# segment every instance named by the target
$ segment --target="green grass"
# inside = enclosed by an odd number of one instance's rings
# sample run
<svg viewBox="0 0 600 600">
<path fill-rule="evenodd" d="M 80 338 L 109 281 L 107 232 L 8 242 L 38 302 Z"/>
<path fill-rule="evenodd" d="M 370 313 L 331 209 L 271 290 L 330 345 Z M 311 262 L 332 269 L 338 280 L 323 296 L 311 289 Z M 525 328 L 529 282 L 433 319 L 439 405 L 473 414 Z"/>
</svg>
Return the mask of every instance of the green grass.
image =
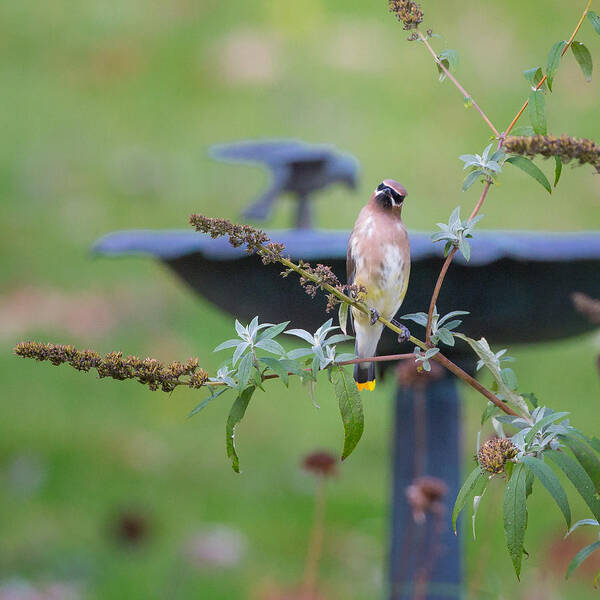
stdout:
<svg viewBox="0 0 600 600">
<path fill-rule="evenodd" d="M 203 366 L 214 370 L 219 360 L 210 350 L 231 333 L 231 318 L 193 296 L 161 266 L 144 259 L 91 260 L 88 247 L 103 233 L 121 228 L 184 228 L 192 211 L 234 218 L 266 181 L 258 170 L 210 162 L 206 150 L 214 142 L 263 136 L 293 137 L 334 144 L 360 158 L 363 173 L 358 194 L 332 188 L 317 203 L 318 223 L 326 227 L 349 228 L 374 185 L 386 176 L 401 180 L 410 192 L 404 217 L 411 229 L 430 229 L 457 205 L 473 206 L 478 186 L 462 194 L 459 154 L 482 151 L 490 134 L 474 110 L 464 110 L 461 96 L 447 83 L 439 85 L 432 61 L 421 44 L 405 42 L 406 34 L 386 11 L 386 4 L 309 0 L 294 3 L 131 0 L 119 2 L 9 0 L 0 5 L 0 181 L 2 234 L 0 273 L 3 297 L 24 286 L 105 297 L 120 317 L 117 327 L 78 335 L 50 322 L 3 335 L 4 351 L 0 357 L 3 397 L 0 425 L 0 581 L 20 575 L 41 581 L 63 578 L 81 581 L 88 598 L 247 598 L 271 582 L 294 584 L 301 576 L 312 507 L 312 481 L 299 470 L 301 455 L 316 448 L 342 449 L 342 429 L 335 401 L 326 385 L 318 389 L 319 411 L 296 384 L 290 393 L 275 386 L 252 402 L 238 435 L 243 475 L 232 473 L 224 452 L 224 424 L 230 401 L 224 397 L 190 421 L 184 419 L 200 395 L 185 389 L 168 396 L 131 383 L 118 383 L 16 359 L 10 347 L 22 338 L 52 340 L 169 359 L 198 355 Z M 500 128 L 508 124 L 528 93 L 522 70 L 544 63 L 552 43 L 569 35 L 585 3 L 543 2 L 429 2 L 424 3 L 428 22 L 460 54 L 459 78 Z M 390 381 L 366 399 L 366 431 L 358 448 L 331 486 L 322 580 L 329 598 L 380 598 L 388 525 L 389 455 L 392 386 Z M 541 582 L 574 599 L 590 597 L 590 576 L 566 585 L 547 557 L 549 541 L 561 536 L 560 515 L 543 490 L 531 502 L 522 584 L 516 586 L 502 538 L 497 489 L 481 507 L 479 541 L 464 540 L 476 598 L 525 597 Z M 482 227 L 565 231 L 598 228 L 600 181 L 588 168 L 564 170 L 562 183 L 551 197 L 523 173 L 508 169 L 499 188 L 491 191 Z M 598 431 L 599 382 L 593 366 L 594 341 L 589 337 L 557 344 L 511 349 L 523 389 L 534 390 L 544 403 L 572 411 L 572 421 L 586 431 Z M 570 53 L 561 65 L 548 106 L 550 131 L 600 139 L 599 82 L 586 83 Z M 245 534 L 249 551 L 234 571 L 197 571 L 182 560 L 182 548 L 190 536 L 208 523 L 223 523 Z M 259 83 L 228 79 L 222 65 L 223 45 L 235 35 L 267 40 L 275 62 L 273 78 Z M 139 507 L 152 521 L 148 543 L 137 551 L 119 550 L 107 532 L 111 516 L 121 506 Z M 8 466 L 22 454 L 39 458 L 47 477 L 32 496 L 20 496 L 6 481 Z M 466 390 L 465 461 L 472 454 L 482 404 L 480 398 Z M 600 39 L 586 22 L 580 38 L 600 57 Z M 272 226 L 289 224 L 291 205 L 283 203 Z M 130 174 L 131 157 L 139 156 L 145 178 Z M 447 43 L 435 38 L 437 50 Z"/>
</svg>

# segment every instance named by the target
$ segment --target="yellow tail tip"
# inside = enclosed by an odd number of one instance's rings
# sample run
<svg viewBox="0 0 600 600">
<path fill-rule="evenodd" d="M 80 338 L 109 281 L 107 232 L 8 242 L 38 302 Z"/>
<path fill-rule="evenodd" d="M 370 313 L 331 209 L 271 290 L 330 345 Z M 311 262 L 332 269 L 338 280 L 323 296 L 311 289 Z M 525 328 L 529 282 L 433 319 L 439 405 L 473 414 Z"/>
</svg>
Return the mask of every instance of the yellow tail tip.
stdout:
<svg viewBox="0 0 600 600">
<path fill-rule="evenodd" d="M 371 380 L 373 381 L 368 381 L 364 383 L 355 382 L 359 391 L 367 390 L 370 391 L 374 391 L 374 390 L 376 386 L 376 380 Z"/>
</svg>

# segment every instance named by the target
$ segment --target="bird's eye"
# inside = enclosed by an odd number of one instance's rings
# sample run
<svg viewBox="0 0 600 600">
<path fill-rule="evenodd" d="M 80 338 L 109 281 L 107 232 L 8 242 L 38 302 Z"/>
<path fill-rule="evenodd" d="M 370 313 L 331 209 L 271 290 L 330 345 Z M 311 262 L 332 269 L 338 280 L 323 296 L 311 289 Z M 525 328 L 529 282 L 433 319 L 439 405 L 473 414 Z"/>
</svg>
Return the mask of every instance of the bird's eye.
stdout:
<svg viewBox="0 0 600 600">
<path fill-rule="evenodd" d="M 381 191 L 387 187 L 384 183 L 382 183 L 377 186 L 377 191 Z"/>
</svg>

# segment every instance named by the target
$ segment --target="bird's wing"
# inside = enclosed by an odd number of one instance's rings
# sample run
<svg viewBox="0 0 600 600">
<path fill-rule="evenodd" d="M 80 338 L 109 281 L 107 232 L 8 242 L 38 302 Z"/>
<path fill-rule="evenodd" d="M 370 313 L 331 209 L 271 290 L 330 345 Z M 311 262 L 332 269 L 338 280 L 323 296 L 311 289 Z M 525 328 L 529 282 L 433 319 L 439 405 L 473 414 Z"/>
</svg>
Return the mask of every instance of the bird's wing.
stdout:
<svg viewBox="0 0 600 600">
<path fill-rule="evenodd" d="M 245 141 L 216 145 L 210 148 L 209 154 L 216 159 L 229 162 L 274 165 L 279 165 L 283 163 L 290 162 L 291 157 L 299 156 L 301 159 L 305 154 L 307 149 L 312 147 L 298 140 L 258 140 L 254 141 Z"/>
<path fill-rule="evenodd" d="M 354 234 L 353 230 L 348 241 L 346 261 L 346 269 L 347 279 L 346 281 L 347 285 L 351 285 L 354 283 L 355 275 L 355 262 L 351 252 L 351 242 Z M 353 315 L 352 310 L 349 310 L 349 317 L 350 325 L 353 331 L 354 331 Z"/>
</svg>

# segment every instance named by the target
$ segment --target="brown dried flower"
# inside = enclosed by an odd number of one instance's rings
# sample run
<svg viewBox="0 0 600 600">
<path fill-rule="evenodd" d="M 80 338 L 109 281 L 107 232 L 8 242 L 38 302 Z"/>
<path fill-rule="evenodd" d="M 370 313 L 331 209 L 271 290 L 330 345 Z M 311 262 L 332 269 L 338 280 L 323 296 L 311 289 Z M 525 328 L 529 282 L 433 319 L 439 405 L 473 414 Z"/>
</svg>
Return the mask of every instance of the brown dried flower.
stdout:
<svg viewBox="0 0 600 600">
<path fill-rule="evenodd" d="M 504 149 L 509 153 L 531 156 L 540 155 L 545 157 L 558 156 L 566 163 L 576 159 L 580 164 L 591 164 L 599 174 L 600 172 L 600 147 L 591 140 L 570 137 L 563 134 L 561 137 L 550 135 L 514 136 L 507 137 L 504 143 Z"/>
<path fill-rule="evenodd" d="M 172 391 L 179 385 L 186 385 L 194 389 L 202 386 L 208 380 L 208 374 L 198 367 L 198 358 L 189 358 L 185 364 L 175 361 L 166 366 L 156 359 L 150 358 L 142 359 L 135 356 L 128 356 L 124 358 L 121 352 L 110 352 L 103 358 L 97 353 L 91 350 L 78 350 L 71 345 L 49 344 L 29 341 L 19 343 L 14 349 L 15 355 L 40 361 L 48 361 L 57 366 L 65 363 L 80 371 L 88 371 L 92 368 L 96 369 L 100 378 L 108 377 L 118 380 L 134 379 L 147 386 L 154 391 L 160 389 L 166 392 Z M 189 376 L 188 380 L 180 379 L 185 376 Z"/>
<path fill-rule="evenodd" d="M 389 8 L 392 13 L 395 13 L 399 21 L 403 23 L 405 31 L 406 30 L 416 29 L 423 20 L 423 12 L 420 7 L 416 2 L 409 0 L 389 0 Z"/>
<path fill-rule="evenodd" d="M 505 438 L 492 438 L 483 444 L 480 449 L 477 456 L 480 467 L 486 472 L 494 474 L 499 474 L 504 472 L 506 462 L 515 458 L 518 453 L 517 447 L 509 440 Z"/>
<path fill-rule="evenodd" d="M 443 499 L 448 490 L 447 486 L 441 479 L 431 476 L 423 476 L 416 479 L 407 487 L 405 491 L 408 503 L 412 506 L 413 518 L 416 523 L 423 523 L 425 520 L 426 513 L 432 513 L 440 517 L 444 510 Z"/>
<path fill-rule="evenodd" d="M 315 474 L 326 477 L 335 475 L 337 470 L 338 459 L 331 453 L 327 451 L 316 451 L 304 456 L 302 463 L 304 469 Z"/>
</svg>

